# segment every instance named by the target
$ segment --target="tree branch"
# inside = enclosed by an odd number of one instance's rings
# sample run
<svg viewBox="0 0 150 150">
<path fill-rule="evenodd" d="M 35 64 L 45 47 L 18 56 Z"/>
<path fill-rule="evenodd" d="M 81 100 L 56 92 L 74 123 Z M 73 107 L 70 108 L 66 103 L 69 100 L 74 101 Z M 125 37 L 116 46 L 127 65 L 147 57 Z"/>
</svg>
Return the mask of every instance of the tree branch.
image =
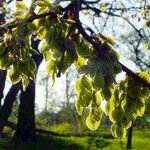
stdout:
<svg viewBox="0 0 150 150">
<path fill-rule="evenodd" d="M 99 45 L 94 42 L 91 36 L 90 36 L 86 33 L 84 28 L 83 28 L 81 23 L 79 19 L 78 20 L 79 11 L 78 9 L 80 4 L 79 1 L 78 2 L 74 3 L 76 2 L 71 3 L 70 5 L 65 8 L 61 8 L 61 11 L 65 11 L 70 9 L 70 8 L 74 6 L 77 12 L 76 16 L 75 25 L 81 35 L 92 45 L 95 49 L 96 50 L 100 53 L 100 57 L 103 57 L 104 51 L 104 50 L 99 47 Z M 35 21 L 33 20 L 48 16 L 56 16 L 55 14 L 51 13 L 44 13 L 46 14 L 35 15 L 28 18 L 20 21 L 20 22 L 13 24 L 7 26 L 7 30 L 8 29 L 14 28 L 25 23 Z M 146 82 L 145 80 L 141 78 L 128 68 L 124 65 L 122 63 L 118 62 L 122 67 L 123 71 L 124 71 L 129 75 L 136 79 L 138 82 L 142 82 L 141 83 L 149 88 L 150 88 L 150 83 Z"/>
<path fill-rule="evenodd" d="M 0 26 L 0 30 L 7 29 L 11 29 L 24 24 L 27 23 L 29 23 L 37 19 L 42 18 L 47 16 L 51 16 L 52 17 L 56 16 L 56 15 L 50 12 L 51 13 L 46 13 L 38 15 L 35 15 L 28 18 L 22 20 L 16 23 L 8 25 L 7 27 Z"/>
<path fill-rule="evenodd" d="M 132 71 L 124 65 L 122 63 L 118 62 L 122 67 L 123 71 L 127 73 L 128 75 L 133 77 L 136 81 L 141 83 L 147 87 L 150 88 L 150 83 L 145 80 L 137 75 L 137 74 Z"/>
<path fill-rule="evenodd" d="M 77 21 L 76 23 L 76 27 L 81 35 L 92 45 L 93 45 L 94 48 L 99 50 L 102 51 L 102 49 L 100 49 L 99 45 L 98 45 L 93 41 L 92 37 L 91 37 L 87 34 L 82 26 L 80 21 Z M 150 83 L 149 83 L 145 80 L 140 77 L 135 73 L 128 68 L 124 65 L 122 63 L 118 62 L 121 66 L 124 72 L 126 72 L 128 75 L 133 77 L 136 81 L 141 83 L 149 88 L 150 88 Z"/>
</svg>

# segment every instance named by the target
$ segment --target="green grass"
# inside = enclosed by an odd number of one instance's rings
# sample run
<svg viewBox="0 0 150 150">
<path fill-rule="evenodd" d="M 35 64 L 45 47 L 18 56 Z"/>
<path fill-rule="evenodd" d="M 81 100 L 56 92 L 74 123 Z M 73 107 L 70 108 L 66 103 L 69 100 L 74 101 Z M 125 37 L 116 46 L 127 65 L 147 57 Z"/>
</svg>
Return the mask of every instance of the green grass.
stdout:
<svg viewBox="0 0 150 150">
<path fill-rule="evenodd" d="M 132 146 L 132 150 L 150 150 L 150 130 L 135 130 L 133 131 Z M 121 147 L 121 145 L 118 141 L 117 139 L 109 139 L 105 141 L 111 142 L 110 143 L 110 145 L 109 146 L 104 148 L 103 150 L 126 150 L 126 142 L 125 140 L 123 144 L 122 145 Z"/>
<path fill-rule="evenodd" d="M 38 135 L 37 142 L 35 143 L 31 142 L 27 143 L 14 145 L 8 143 L 8 139 L 0 139 L 0 150 L 126 150 L 126 141 L 121 145 L 117 139 L 111 138 L 104 138 L 101 136 L 97 136 L 100 135 L 105 135 L 105 133 L 108 134 L 107 130 L 100 130 L 99 133 L 96 134 L 96 137 L 90 136 L 89 135 L 85 136 L 75 137 L 76 136 L 66 137 L 56 137 L 52 136 Z M 150 130 L 134 130 L 133 134 L 133 138 L 132 143 L 133 143 L 132 147 L 133 149 L 131 150 L 149 150 L 150 148 Z"/>
</svg>

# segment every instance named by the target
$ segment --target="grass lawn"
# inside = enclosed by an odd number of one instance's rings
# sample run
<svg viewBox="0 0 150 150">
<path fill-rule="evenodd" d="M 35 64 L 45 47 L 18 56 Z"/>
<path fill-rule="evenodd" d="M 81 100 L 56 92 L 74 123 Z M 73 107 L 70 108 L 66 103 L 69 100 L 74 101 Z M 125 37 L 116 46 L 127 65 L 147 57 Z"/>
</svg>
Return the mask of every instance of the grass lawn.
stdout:
<svg viewBox="0 0 150 150">
<path fill-rule="evenodd" d="M 39 135 L 36 143 L 31 143 L 21 144 L 16 146 L 8 143 L 8 139 L 0 139 L 0 150 L 126 150 L 126 140 L 122 145 L 117 139 L 111 138 L 104 138 L 101 136 L 92 137 L 94 136 L 75 137 L 74 136 L 70 137 L 55 137 L 51 136 Z M 133 137 L 132 144 L 133 142 L 132 150 L 150 150 L 150 130 L 134 130 L 133 133 Z M 104 134 L 104 130 L 103 129 L 102 135 Z M 101 135 L 101 133 L 98 134 Z"/>
</svg>

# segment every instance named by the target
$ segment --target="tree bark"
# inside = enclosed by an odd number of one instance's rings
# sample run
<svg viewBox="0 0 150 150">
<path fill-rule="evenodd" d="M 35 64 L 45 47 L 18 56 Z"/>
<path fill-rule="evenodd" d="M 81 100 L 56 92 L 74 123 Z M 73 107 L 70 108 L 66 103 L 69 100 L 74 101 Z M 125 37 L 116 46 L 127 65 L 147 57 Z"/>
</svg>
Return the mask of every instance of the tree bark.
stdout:
<svg viewBox="0 0 150 150">
<path fill-rule="evenodd" d="M 20 103 L 18 115 L 18 121 L 16 129 L 16 134 L 15 132 L 14 140 L 21 141 L 34 141 L 35 139 L 35 116 L 34 109 L 35 93 L 35 84 L 32 80 L 28 88 L 25 92 L 22 90 L 21 89 Z"/>
<path fill-rule="evenodd" d="M 6 70 L 1 70 L 0 68 L 0 110 L 2 106 L 3 90 L 4 92 L 4 90 L 6 78 L 7 72 Z"/>
<path fill-rule="evenodd" d="M 18 120 L 15 134 L 13 139 L 15 140 L 13 141 L 23 141 L 21 142 L 30 141 L 34 141 L 36 140 L 35 123 L 35 89 L 35 85 L 34 81 L 30 81 L 30 84 L 26 91 L 22 91 L 24 90 L 22 88 L 21 90 L 20 102 L 18 115 Z M 42 54 L 38 54 L 40 55 L 33 55 L 32 57 L 34 60 L 37 66 L 37 71 L 39 66 L 42 61 L 43 57 Z M 31 42 L 32 44 L 31 46 L 38 51 L 38 47 L 39 41 L 33 41 L 33 38 Z"/>
<path fill-rule="evenodd" d="M 127 143 L 127 150 L 130 150 L 132 147 L 132 135 L 133 129 L 133 125 L 129 128 L 128 132 Z"/>
<path fill-rule="evenodd" d="M 9 116 L 10 116 L 12 109 L 13 104 L 16 98 L 17 93 L 18 94 L 20 86 L 18 85 L 20 84 L 15 84 L 17 85 L 12 85 L 10 89 L 5 98 L 4 103 L 0 111 L 0 132 L 2 131 L 7 121 Z"/>
<path fill-rule="evenodd" d="M 2 104 L 3 92 L 5 84 L 7 72 L 6 70 L 1 70 L 0 68 L 0 110 L 2 106 Z M 0 24 L 1 26 L 4 22 L 5 24 L 5 13 L 1 13 L 0 16 Z M 0 37 L 2 37 L 6 31 L 7 30 L 1 30 L 0 33 Z M 1 7 L 3 7 L 3 4 L 0 4 Z"/>
</svg>

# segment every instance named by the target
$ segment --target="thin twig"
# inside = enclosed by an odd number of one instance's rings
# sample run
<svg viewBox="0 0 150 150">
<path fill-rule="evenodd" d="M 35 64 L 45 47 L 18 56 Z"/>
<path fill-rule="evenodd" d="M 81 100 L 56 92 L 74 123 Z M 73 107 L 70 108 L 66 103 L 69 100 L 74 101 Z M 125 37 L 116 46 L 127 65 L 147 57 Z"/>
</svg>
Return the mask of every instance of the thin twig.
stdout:
<svg viewBox="0 0 150 150">
<path fill-rule="evenodd" d="M 28 18 L 22 20 L 16 23 L 8 25 L 7 27 L 2 27 L 1 25 L 1 28 L 6 29 L 11 29 L 24 24 L 27 23 L 29 23 L 37 19 L 42 18 L 47 16 L 51 16 L 52 17 L 57 16 L 55 14 L 50 12 L 51 13 L 46 13 L 38 15 L 35 15 Z"/>
</svg>

